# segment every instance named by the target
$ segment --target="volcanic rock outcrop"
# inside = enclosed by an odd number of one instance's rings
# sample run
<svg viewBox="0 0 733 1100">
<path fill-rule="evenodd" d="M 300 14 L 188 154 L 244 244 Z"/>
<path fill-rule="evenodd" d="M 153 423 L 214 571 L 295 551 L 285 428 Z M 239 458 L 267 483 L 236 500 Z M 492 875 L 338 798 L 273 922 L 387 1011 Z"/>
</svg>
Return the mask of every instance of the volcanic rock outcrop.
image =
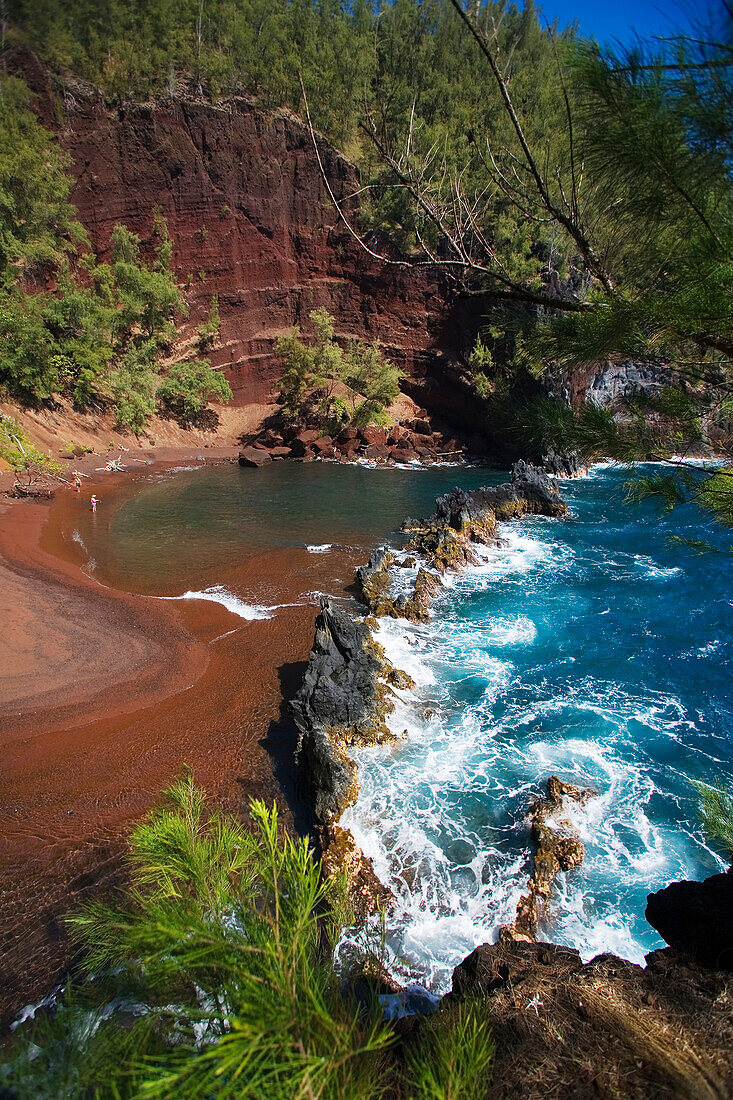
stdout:
<svg viewBox="0 0 733 1100">
<path fill-rule="evenodd" d="M 499 544 L 497 522 L 517 519 L 530 513 L 554 517 L 567 515 L 567 508 L 559 495 L 558 489 L 545 472 L 520 460 L 512 468 L 510 481 L 497 487 L 485 487 L 467 491 L 456 488 L 436 501 L 436 512 L 430 519 L 422 521 L 407 520 L 403 528 L 413 534 L 405 549 L 423 557 L 440 573 L 480 562 L 474 548 L 475 543 Z"/>
<path fill-rule="evenodd" d="M 372 637 L 368 627 L 332 605 L 328 599 L 322 599 L 320 612 L 316 619 L 315 637 L 303 683 L 290 705 L 300 734 L 295 757 L 310 789 L 325 869 L 347 871 L 353 901 L 362 909 L 370 908 L 390 894 L 375 876 L 371 863 L 357 847 L 350 833 L 337 824 L 342 812 L 356 800 L 358 792 L 357 765 L 347 751 L 350 746 L 379 743 L 392 738 L 384 720 L 392 705 L 386 678 L 392 670 Z"/>
<path fill-rule="evenodd" d="M 344 751 L 347 745 L 378 743 L 390 736 L 383 719 L 389 705 L 380 692 L 379 676 L 383 671 L 383 665 L 367 626 L 334 607 L 325 597 L 316 620 L 315 637 L 303 683 L 290 705 L 300 732 L 296 754 L 313 788 L 316 820 L 321 824 L 337 819 L 354 799 L 356 792 L 356 766 Z"/>
<path fill-rule="evenodd" d="M 431 600 L 443 586 L 440 577 L 419 566 L 411 595 L 403 592 L 396 596 L 390 595 L 391 579 L 390 569 L 396 564 L 395 555 L 382 546 L 373 552 L 367 564 L 358 568 L 356 572 L 356 586 L 359 597 L 373 616 L 387 616 L 395 618 L 404 618 L 415 622 L 428 621 Z"/>
<path fill-rule="evenodd" d="M 554 881 L 558 873 L 576 868 L 583 862 L 585 850 L 576 828 L 568 816 L 569 802 L 583 806 L 596 792 L 588 788 L 580 788 L 560 780 L 558 776 L 554 775 L 547 780 L 547 798 L 535 800 L 530 809 L 531 836 L 536 848 L 533 859 L 533 871 L 528 883 L 528 893 L 521 897 L 517 905 L 517 916 L 512 924 L 501 929 L 500 936 L 502 940 L 535 942 L 541 920 L 548 913 L 549 901 Z"/>
<path fill-rule="evenodd" d="M 702 965 L 733 971 L 733 867 L 728 872 L 712 876 L 700 882 L 686 880 L 674 882 L 665 888 L 648 896 L 645 917 L 670 946 L 689 955 Z"/>
<path fill-rule="evenodd" d="M 392 552 L 383 547 L 373 552 L 368 563 L 356 571 L 356 591 L 372 615 L 405 618 L 412 621 L 427 621 L 430 603 L 442 586 L 440 574 L 480 563 L 475 544 L 499 545 L 498 522 L 516 519 L 528 514 L 538 514 L 554 517 L 566 516 L 567 509 L 555 486 L 544 471 L 519 461 L 512 468 L 510 481 L 497 487 L 483 487 L 469 492 L 456 488 L 436 500 L 436 512 L 427 520 L 406 520 L 402 528 L 412 535 L 405 548 L 408 553 L 423 562 L 418 567 L 412 593 L 392 593 L 392 568 L 407 562 L 397 560 Z"/>
</svg>

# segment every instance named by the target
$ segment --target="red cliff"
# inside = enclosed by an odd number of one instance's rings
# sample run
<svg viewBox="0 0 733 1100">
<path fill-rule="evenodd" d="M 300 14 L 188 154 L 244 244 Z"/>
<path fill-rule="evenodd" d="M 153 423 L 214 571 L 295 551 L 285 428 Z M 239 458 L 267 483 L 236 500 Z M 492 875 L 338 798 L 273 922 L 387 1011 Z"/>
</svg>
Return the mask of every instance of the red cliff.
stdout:
<svg viewBox="0 0 733 1100">
<path fill-rule="evenodd" d="M 379 340 L 412 379 L 421 378 L 443 343 L 447 311 L 445 288 L 439 276 L 373 260 L 348 232 L 329 197 L 307 126 L 289 111 L 263 109 L 240 97 L 216 105 L 187 98 L 111 107 L 97 91 L 75 79 L 61 83 L 27 51 L 14 60 L 36 96 L 36 109 L 73 159 L 74 188 L 71 195 L 96 250 L 105 256 L 114 224 L 121 221 L 151 244 L 154 207 L 162 210 L 175 243 L 173 262 L 191 312 L 178 337 L 182 349 L 195 337 L 197 325 L 206 317 L 213 293 L 219 294 L 221 338 L 211 356 L 213 365 L 225 367 L 238 404 L 267 402 L 280 369 L 272 348 L 277 337 L 297 322 L 307 331 L 309 310 L 323 305 L 336 317 L 338 333 Z M 351 163 L 321 139 L 318 149 L 332 190 L 352 221 L 357 210 L 358 172 Z"/>
</svg>

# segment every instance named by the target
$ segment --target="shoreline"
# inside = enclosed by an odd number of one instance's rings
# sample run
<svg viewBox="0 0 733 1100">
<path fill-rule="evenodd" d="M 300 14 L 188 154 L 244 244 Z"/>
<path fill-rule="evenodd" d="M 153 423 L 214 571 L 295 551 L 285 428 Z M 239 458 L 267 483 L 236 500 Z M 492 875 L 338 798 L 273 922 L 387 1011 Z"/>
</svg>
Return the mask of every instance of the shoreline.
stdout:
<svg viewBox="0 0 733 1100">
<path fill-rule="evenodd" d="M 1 1016 L 6 1024 L 29 1003 L 40 1000 L 67 970 L 73 953 L 62 920 L 93 892 L 123 883 L 127 831 L 186 763 L 219 806 L 241 812 L 250 796 L 278 802 L 287 829 L 293 827 L 292 814 L 275 776 L 276 764 L 262 741 L 276 733 L 282 716 L 283 685 L 307 655 L 312 633 L 313 607 L 291 606 L 273 618 L 246 621 L 218 603 L 195 600 L 159 600 L 110 588 L 83 572 L 63 536 L 63 521 L 79 498 L 63 486 L 51 502 L 8 499 L 0 502 L 0 600 L 5 621 L 0 659 L 5 674 L 0 687 L 0 813 L 5 841 L 0 859 Z M 84 497 L 95 491 L 103 502 L 160 469 L 199 459 L 197 448 L 159 450 L 144 467 L 84 478 Z M 287 584 L 287 555 L 273 555 L 273 560 L 254 563 Z M 206 449 L 204 463 L 236 459 L 236 448 Z M 80 470 L 100 463 L 96 454 L 79 463 Z"/>
<path fill-rule="evenodd" d="M 233 582 L 266 578 L 280 591 L 281 609 L 271 618 L 245 620 L 217 601 L 159 598 L 119 589 L 87 572 L 68 531 L 93 492 L 99 497 L 101 514 L 111 500 L 118 505 L 155 473 L 181 465 L 237 463 L 237 446 L 186 445 L 130 453 L 123 471 L 100 471 L 107 457 L 94 452 L 76 459 L 74 465 L 84 475 L 81 495 L 61 484 L 51 500 L 0 498 L 0 607 L 7 623 L 0 646 L 0 750 L 0 810 L 6 842 L 0 859 L 1 1021 L 8 1024 L 27 1004 L 40 1001 L 68 969 L 72 954 L 62 919 L 93 893 L 124 882 L 124 856 L 128 827 L 146 812 L 185 763 L 193 767 L 198 781 L 218 805 L 242 814 L 250 796 L 278 802 L 285 827 L 292 830 L 300 813 L 298 782 L 288 770 L 292 726 L 285 701 L 299 685 L 312 641 L 315 603 L 297 602 L 305 559 L 309 571 L 330 571 L 323 579 L 333 594 L 349 596 L 332 577 L 351 576 L 361 557 L 353 548 L 335 549 L 319 563 L 305 548 L 282 550 L 246 560 Z M 0 491 L 12 488 L 12 474 L 0 472 Z"/>
<path fill-rule="evenodd" d="M 358 801 L 361 788 L 359 753 L 362 749 L 399 742 L 409 731 L 399 732 L 404 716 L 399 708 L 417 682 L 380 640 L 383 626 L 391 621 L 405 628 L 430 622 L 432 601 L 443 589 L 449 576 L 483 563 L 479 547 L 499 547 L 505 543 L 498 524 L 531 516 L 567 518 L 568 508 L 545 472 L 520 461 L 512 467 L 509 481 L 498 486 L 486 486 L 466 491 L 457 487 L 436 499 L 436 512 L 427 519 L 405 519 L 401 530 L 410 536 L 401 550 L 381 544 L 356 571 L 354 589 L 362 610 L 356 616 L 336 609 L 328 597 L 323 598 L 305 678 L 291 705 L 299 733 L 296 761 L 310 790 L 314 830 L 327 873 L 344 872 L 355 912 L 363 918 L 388 907 L 397 899 L 389 882 L 377 873 L 373 859 L 364 852 L 351 831 L 349 813 Z M 545 903 L 534 900 L 533 878 L 527 883 L 534 903 L 534 918 L 514 936 L 514 926 L 506 925 L 506 938 L 535 940 Z M 559 797 L 552 802 L 552 812 L 562 808 Z M 577 789 L 557 781 L 568 793 Z"/>
</svg>

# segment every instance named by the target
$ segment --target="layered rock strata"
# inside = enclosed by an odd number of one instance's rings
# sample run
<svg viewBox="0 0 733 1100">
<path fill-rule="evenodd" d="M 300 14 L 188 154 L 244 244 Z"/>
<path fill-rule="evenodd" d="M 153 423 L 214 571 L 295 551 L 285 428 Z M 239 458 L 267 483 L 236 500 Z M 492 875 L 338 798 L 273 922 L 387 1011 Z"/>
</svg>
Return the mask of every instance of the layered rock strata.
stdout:
<svg viewBox="0 0 733 1100">
<path fill-rule="evenodd" d="M 214 104 L 195 97 L 162 95 L 148 102 L 113 106 L 93 86 L 68 74 L 57 76 L 26 48 L 7 49 L 4 63 L 25 79 L 33 94 L 33 107 L 72 159 L 72 199 L 96 253 L 108 260 L 112 228 L 120 221 L 141 237 L 144 253 L 155 246 L 154 210 L 164 214 L 174 244 L 173 267 L 185 293 L 189 314 L 177 337 L 176 354 L 185 355 L 198 342 L 197 327 L 207 318 L 213 293 L 218 295 L 222 329 L 209 355 L 213 366 L 223 369 L 232 387 L 236 405 L 269 403 L 282 366 L 274 350 L 278 337 L 297 325 L 309 331 L 309 311 L 322 306 L 338 319 L 338 337 L 379 340 L 387 355 L 404 368 L 407 384 L 427 393 L 436 362 L 446 353 L 445 334 L 462 328 L 446 324 L 452 308 L 448 288 L 440 272 L 385 264 L 369 256 L 344 227 L 327 191 L 330 187 L 346 216 L 358 221 L 359 172 L 350 161 L 319 136 L 317 156 L 308 126 L 288 110 L 264 109 L 255 102 L 235 96 Z M 465 305 L 464 320 L 475 313 L 472 327 L 479 326 L 481 310 Z M 376 249 L 393 255 L 395 245 L 381 240 Z"/>
</svg>

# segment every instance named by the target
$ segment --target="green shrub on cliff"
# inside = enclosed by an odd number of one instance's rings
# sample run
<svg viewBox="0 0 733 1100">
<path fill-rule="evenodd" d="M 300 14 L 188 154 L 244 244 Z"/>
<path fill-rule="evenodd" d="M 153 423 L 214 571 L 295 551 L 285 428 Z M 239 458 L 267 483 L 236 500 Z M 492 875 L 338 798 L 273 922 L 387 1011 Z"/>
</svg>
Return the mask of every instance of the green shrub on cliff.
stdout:
<svg viewBox="0 0 733 1100">
<path fill-rule="evenodd" d="M 223 403 L 229 402 L 232 397 L 231 387 L 222 373 L 211 368 L 209 359 L 188 361 L 174 365 L 157 391 L 158 399 L 178 416 L 187 421 L 203 411 L 208 401 L 215 399 Z"/>
<path fill-rule="evenodd" d="M 399 391 L 400 369 L 384 357 L 377 342 L 370 345 L 350 338 L 343 348 L 334 339 L 334 318 L 323 308 L 310 312 L 314 335 L 311 343 L 302 342 L 298 326 L 277 341 L 276 350 L 284 362 L 283 372 L 279 380 L 280 400 L 285 415 L 293 420 L 314 421 L 325 431 L 335 434 L 350 422 L 359 427 L 384 421 L 386 407 L 394 401 Z"/>
<path fill-rule="evenodd" d="M 465 1002 L 452 1006 L 446 1011 L 425 1021 L 416 1041 L 406 1049 L 406 1095 L 417 1100 L 483 1100 L 490 1077 L 492 1060 L 495 1048 L 491 1038 L 490 1028 L 481 1005 Z"/>
<path fill-rule="evenodd" d="M 28 108 L 29 91 L 20 80 L 10 77 L 0 81 L 0 387 L 11 397 L 34 405 L 48 400 L 55 392 L 70 396 L 77 408 L 113 406 L 119 425 L 139 432 L 155 411 L 162 357 L 175 336 L 175 319 L 186 310 L 171 267 L 172 245 L 161 211 L 154 211 L 151 237 L 143 255 L 142 240 L 122 224 L 115 225 L 111 235 L 109 264 L 89 251 L 86 235 L 67 199 L 72 184 L 66 173 L 70 162 Z M 200 410 L 209 394 L 227 401 L 231 395 L 225 380 L 204 362 L 173 369 L 161 388 L 161 400 L 187 417 Z M 217 304 L 213 301 L 205 331 L 211 337 L 219 325 Z"/>
<path fill-rule="evenodd" d="M 220 317 L 218 295 L 214 294 L 211 299 L 209 312 L 206 321 L 198 327 L 199 341 L 199 349 L 203 354 L 211 349 L 218 334 L 219 334 L 221 322 Z"/>
<path fill-rule="evenodd" d="M 71 923 L 90 980 L 62 1000 L 52 1018 L 39 1018 L 26 1038 L 22 1027 L 0 1076 L 20 1100 L 75 1100 L 79 1097 L 220 1097 L 256 1100 L 376 1100 L 387 1092 L 405 1099 L 480 1095 L 489 1078 L 492 1046 L 479 1008 L 438 1014 L 405 1071 L 389 1057 L 395 1033 L 380 1017 L 379 1004 L 356 1003 L 332 968 L 333 946 L 350 916 L 343 879 L 322 880 L 320 864 L 312 858 L 306 839 L 294 840 L 283 834 L 276 811 L 253 801 L 249 829 L 231 817 L 209 810 L 189 773 L 167 790 L 165 802 L 133 830 L 130 852 L 131 886 L 116 905 L 93 901 Z"/>
</svg>

